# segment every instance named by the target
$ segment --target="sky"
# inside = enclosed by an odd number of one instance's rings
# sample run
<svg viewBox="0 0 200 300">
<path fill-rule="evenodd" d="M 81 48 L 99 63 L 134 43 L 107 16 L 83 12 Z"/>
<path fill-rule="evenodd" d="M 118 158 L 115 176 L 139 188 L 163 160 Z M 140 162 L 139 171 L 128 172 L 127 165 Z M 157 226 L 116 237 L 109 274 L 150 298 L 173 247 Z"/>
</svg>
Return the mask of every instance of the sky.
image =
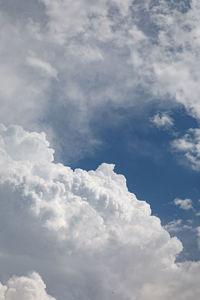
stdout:
<svg viewBox="0 0 200 300">
<path fill-rule="evenodd" d="M 176 300 L 198 299 L 200 295 L 199 281 L 200 277 L 200 107 L 200 23 L 199 19 L 200 5 L 197 0 L 76 0 L 0 0 L 0 106 L 0 300 L 167 300 L 171 297 Z"/>
</svg>

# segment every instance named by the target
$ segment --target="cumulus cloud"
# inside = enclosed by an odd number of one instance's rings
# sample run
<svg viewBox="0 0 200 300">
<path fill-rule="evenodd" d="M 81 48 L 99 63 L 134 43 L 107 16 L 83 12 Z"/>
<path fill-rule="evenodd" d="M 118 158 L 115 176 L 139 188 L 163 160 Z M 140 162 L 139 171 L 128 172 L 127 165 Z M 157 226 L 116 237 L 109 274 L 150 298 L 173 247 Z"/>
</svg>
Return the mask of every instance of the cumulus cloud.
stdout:
<svg viewBox="0 0 200 300">
<path fill-rule="evenodd" d="M 189 166 L 195 170 L 199 171 L 200 169 L 200 129 L 198 128 L 192 128 L 188 130 L 188 131 L 183 137 L 176 139 L 172 142 L 172 148 L 176 151 L 183 155 L 183 159 Z"/>
<path fill-rule="evenodd" d="M 160 114 L 156 114 L 152 119 L 152 121 L 157 127 L 162 128 L 168 128 L 172 126 L 173 126 L 173 120 L 168 114 L 164 113 Z"/>
<path fill-rule="evenodd" d="M 185 199 L 175 198 L 174 200 L 174 204 L 184 210 L 188 210 L 193 209 L 192 200 L 190 199 Z"/>
<path fill-rule="evenodd" d="M 47 288 L 38 273 L 31 273 L 28 277 L 23 276 L 19 277 L 15 276 L 9 279 L 5 285 L 0 284 L 0 300 L 54 300 L 56 299 L 48 295 L 45 290 Z"/>
<path fill-rule="evenodd" d="M 181 242 L 171 236 L 161 225 L 159 219 L 151 215 L 150 207 L 146 202 L 137 200 L 136 196 L 128 191 L 125 178 L 115 173 L 113 165 L 102 164 L 94 171 L 75 170 L 54 162 L 53 151 L 49 146 L 45 134 L 32 131 L 45 129 L 54 141 L 58 149 L 62 142 L 66 150 L 66 157 L 74 156 L 79 157 L 81 151 L 85 152 L 99 144 L 92 125 L 95 113 L 103 109 L 109 109 L 107 104 L 125 108 L 141 106 L 150 101 L 167 101 L 168 106 L 181 104 L 198 119 L 200 115 L 199 92 L 199 2 L 194 0 L 188 5 L 187 0 L 180 3 L 172 1 L 133 1 L 128 0 L 98 1 L 51 1 L 47 0 L 31 1 L 20 0 L 17 6 L 9 0 L 1 4 L 0 33 L 1 42 L 0 97 L 1 108 L 0 119 L 7 125 L 0 128 L 0 249 L 1 275 L 7 279 L 13 274 L 25 274 L 31 270 L 35 270 L 42 274 L 48 288 L 57 300 L 93 299 L 120 300 L 134 299 L 141 300 L 174 298 L 178 300 L 196 299 L 200 293 L 199 286 L 200 267 L 198 262 L 194 263 L 188 262 L 177 264 L 175 261 L 182 248 Z M 174 148 L 183 153 L 194 169 L 199 169 L 198 129 L 190 131 L 182 138 L 173 142 Z M 45 294 L 43 284 L 33 285 L 40 282 L 39 275 L 31 275 L 27 277 L 16 277 L 10 282 L 28 282 L 28 286 L 34 285 L 42 297 L 49 297 Z M 157 118 L 157 123 L 171 123 L 162 115 Z M 26 297 L 17 290 L 13 297 Z M 23 125 L 26 130 L 19 126 L 8 126 L 12 123 Z M 9 289 L 9 280 L 1 292 Z M 24 293 L 28 290 L 25 283 Z"/>
<path fill-rule="evenodd" d="M 180 241 L 176 238 L 171 238 L 168 232 L 162 227 L 159 219 L 151 214 L 150 206 L 144 201 L 137 200 L 136 196 L 128 191 L 125 177 L 114 172 L 114 165 L 102 164 L 94 171 L 75 170 L 53 161 L 53 152 L 45 138 L 44 134 L 24 131 L 20 126 L 1 126 L 0 141 L 1 150 L 0 160 L 1 228 L 7 228 L 0 231 L 1 251 L 0 260 L 5 277 L 12 273 L 28 272 L 32 268 L 40 273 L 47 284 L 48 292 L 58 300 L 97 299 L 138 299 L 142 300 L 159 299 L 167 299 L 171 296 L 178 300 L 196 299 L 200 292 L 199 284 L 200 268 L 200 263 L 187 262 L 176 264 L 175 259 L 182 249 Z M 44 293 L 44 286 L 38 274 L 27 277 L 16 277 L 8 281 L 3 290 L 10 290 L 16 285 L 20 288 L 15 290 L 14 296 L 28 299 L 34 295 L 35 299 L 41 295 L 41 299 L 51 299 Z"/>
</svg>

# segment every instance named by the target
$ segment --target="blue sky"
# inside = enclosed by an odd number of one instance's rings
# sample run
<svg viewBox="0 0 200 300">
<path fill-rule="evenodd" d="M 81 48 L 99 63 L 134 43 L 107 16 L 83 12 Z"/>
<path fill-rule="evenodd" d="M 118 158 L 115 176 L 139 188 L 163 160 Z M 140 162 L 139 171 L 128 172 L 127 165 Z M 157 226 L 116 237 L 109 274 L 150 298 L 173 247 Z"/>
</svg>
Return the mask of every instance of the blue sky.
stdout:
<svg viewBox="0 0 200 300">
<path fill-rule="evenodd" d="M 199 19 L 200 5 L 197 0 L 168 1 L 146 0 L 57 0 L 0 0 L 0 38 L 1 42 L 0 59 L 0 124 L 0 235 L 0 300 L 120 300 L 168 300 L 170 296 L 177 300 L 198 299 L 200 292 L 199 284 L 200 276 L 200 127 L 200 75 L 200 23 Z"/>
<path fill-rule="evenodd" d="M 98 123 L 94 122 L 97 136 L 101 139 L 102 143 L 101 147 L 94 151 L 89 156 L 71 164 L 72 168 L 82 168 L 87 170 L 94 169 L 103 161 L 109 163 L 114 163 L 116 172 L 125 175 L 129 189 L 136 194 L 139 199 L 145 199 L 150 203 L 153 214 L 158 216 L 164 225 L 174 220 L 182 219 L 184 223 L 192 219 L 194 228 L 199 225 L 199 216 L 195 216 L 194 211 L 185 211 L 175 206 L 173 200 L 178 197 L 182 199 L 191 198 L 197 211 L 199 210 L 199 195 L 200 191 L 199 186 L 199 181 L 200 177 L 198 172 L 191 170 L 184 164 L 179 156 L 171 149 L 170 144 L 176 134 L 181 135 L 190 128 L 196 128 L 197 124 L 196 120 L 188 115 L 183 107 L 170 111 L 170 115 L 174 120 L 174 127 L 167 130 L 155 126 L 151 121 L 152 115 L 157 114 L 157 109 L 156 105 L 150 105 L 145 112 L 125 111 L 121 109 L 100 112 L 97 118 Z M 183 232 L 176 232 L 176 235 L 180 237 L 185 246 L 185 253 L 180 257 L 194 259 L 199 259 L 199 252 L 196 241 L 195 234 L 186 228 Z M 118 118 L 122 115 L 127 117 L 120 125 L 114 123 L 110 126 L 110 118 Z M 68 160 L 63 155 L 63 161 Z"/>
</svg>

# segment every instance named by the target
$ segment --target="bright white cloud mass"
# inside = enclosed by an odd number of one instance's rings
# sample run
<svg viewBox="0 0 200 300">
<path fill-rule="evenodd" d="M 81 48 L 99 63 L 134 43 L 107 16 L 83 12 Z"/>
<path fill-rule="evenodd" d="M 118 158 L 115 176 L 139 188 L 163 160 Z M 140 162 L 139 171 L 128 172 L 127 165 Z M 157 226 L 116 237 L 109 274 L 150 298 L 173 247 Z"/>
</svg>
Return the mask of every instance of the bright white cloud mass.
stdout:
<svg viewBox="0 0 200 300">
<path fill-rule="evenodd" d="M 56 299 L 52 297 L 47 295 L 45 289 L 45 285 L 42 280 L 40 276 L 36 273 L 32 273 L 27 277 L 18 277 L 14 276 L 8 280 L 7 284 L 5 285 L 1 285 L 0 283 L 0 299 L 3 300 L 32 300 L 36 299 L 45 300 L 54 300 Z"/>
<path fill-rule="evenodd" d="M 199 20 L 200 5 L 197 0 L 186 1 L 126 0 L 97 1 L 81 0 L 74 1 L 64 0 L 51 1 L 47 0 L 0 0 L 0 38 L 1 42 L 0 57 L 0 105 L 0 225 L 0 300 L 153 300 L 167 300 L 171 298 L 178 300 L 198 299 L 200 294 L 200 261 L 175 261 L 184 247 L 178 238 L 169 236 L 171 231 L 183 222 L 175 220 L 164 228 L 159 218 L 152 215 L 148 202 L 139 200 L 128 190 L 125 177 L 116 173 L 113 164 L 102 163 L 96 170 L 73 169 L 66 165 L 103 145 L 97 129 L 106 121 L 111 124 L 126 122 L 126 114 L 116 120 L 106 120 L 100 112 L 111 112 L 115 109 L 142 111 L 150 104 L 160 106 L 154 114 L 154 123 L 159 127 L 172 127 L 174 121 L 168 114 L 156 112 L 169 111 L 183 106 L 188 114 L 198 121 L 200 117 L 200 74 L 200 50 Z M 172 142 L 173 149 L 183 154 L 191 168 L 199 171 L 200 141 L 198 128 L 193 128 Z M 179 199 L 178 205 L 187 211 L 192 205 L 189 201 Z M 64 151 L 66 163 L 58 163 L 54 156 L 61 157 Z M 198 239 L 199 243 L 199 227 L 197 227 Z M 97 118 L 100 125 L 95 124 Z"/>
<path fill-rule="evenodd" d="M 23 271 L 34 268 L 42 274 L 49 286 L 49 290 L 59 299 L 161 299 L 168 299 L 171 295 L 176 299 L 196 299 L 200 292 L 199 282 L 200 276 L 200 262 L 191 262 L 175 263 L 176 256 L 182 249 L 181 242 L 176 238 L 171 238 L 168 232 L 162 227 L 158 218 L 151 215 L 150 207 L 146 202 L 137 200 L 136 196 L 127 190 L 125 178 L 113 171 L 114 165 L 103 164 L 95 171 L 86 171 L 77 168 L 74 172 L 71 168 L 53 162 L 53 152 L 42 133 L 28 132 L 17 126 L 1 126 L 1 172 L 0 176 L 1 188 L 1 228 L 6 225 L 6 230 L 1 230 L 0 237 L 2 242 L 0 260 L 3 266 L 2 270 L 7 274 L 6 265 L 10 259 L 15 261 L 13 271 L 19 274 L 21 264 Z M 44 285 L 39 275 L 35 274 L 28 277 L 15 277 L 9 280 L 7 284 L 1 286 L 2 294 L 2 299 L 49 299 L 44 289 Z"/>
</svg>

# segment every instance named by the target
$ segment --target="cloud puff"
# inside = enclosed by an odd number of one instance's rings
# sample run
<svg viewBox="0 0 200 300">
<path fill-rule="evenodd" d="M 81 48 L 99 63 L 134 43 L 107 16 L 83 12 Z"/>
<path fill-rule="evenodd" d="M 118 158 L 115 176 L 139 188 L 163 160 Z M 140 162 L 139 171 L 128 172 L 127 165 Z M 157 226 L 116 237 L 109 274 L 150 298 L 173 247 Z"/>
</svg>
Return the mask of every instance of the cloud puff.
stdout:
<svg viewBox="0 0 200 300">
<path fill-rule="evenodd" d="M 18 273 L 32 269 L 37 270 L 43 277 L 51 294 L 59 300 L 92 299 L 118 299 L 122 300 L 133 299 L 147 300 L 154 299 L 167 299 L 171 296 L 178 300 L 196 299 L 200 292 L 199 284 L 200 268 L 199 262 L 194 263 L 188 262 L 176 264 L 175 259 L 183 247 L 177 238 L 171 238 L 168 232 L 162 227 L 159 219 L 151 214 L 150 206 L 146 202 L 137 200 L 136 196 L 128 191 L 125 178 L 114 172 L 114 165 L 103 164 L 94 171 L 74 170 L 61 164 L 56 164 L 53 160 L 53 153 L 43 133 L 27 132 L 17 126 L 1 126 L 1 152 L 0 158 L 1 228 L 7 228 L 6 232 L 0 231 L 1 249 L 0 261 L 6 277 L 8 272 Z M 12 282 L 31 281 L 30 286 L 36 281 L 44 288 L 37 274 L 27 279 L 16 278 L 6 286 L 12 286 Z M 41 296 L 47 297 L 43 290 Z"/>
<path fill-rule="evenodd" d="M 183 156 L 185 162 L 188 163 L 189 167 L 193 168 L 195 170 L 199 171 L 200 169 L 200 129 L 198 128 L 192 128 L 188 130 L 188 131 L 183 137 L 176 139 L 172 142 L 172 147 L 175 151 L 179 152 L 184 155 Z"/>
<path fill-rule="evenodd" d="M 163 114 L 156 114 L 152 119 L 152 121 L 157 127 L 162 128 L 168 128 L 172 126 L 173 126 L 173 120 L 170 116 L 165 113 L 161 113 Z"/>
<path fill-rule="evenodd" d="M 8 280 L 6 284 L 4 285 L 3 286 L 0 282 L 0 300 L 54 300 L 56 299 L 48 295 L 45 290 L 47 288 L 38 273 L 31 273 L 29 276 L 25 277 L 26 276 L 20 277 L 14 276 Z"/>
<path fill-rule="evenodd" d="M 190 199 L 183 199 L 177 198 L 175 199 L 174 200 L 174 204 L 178 206 L 182 209 L 184 210 L 188 210 L 193 209 L 192 200 Z"/>
</svg>

